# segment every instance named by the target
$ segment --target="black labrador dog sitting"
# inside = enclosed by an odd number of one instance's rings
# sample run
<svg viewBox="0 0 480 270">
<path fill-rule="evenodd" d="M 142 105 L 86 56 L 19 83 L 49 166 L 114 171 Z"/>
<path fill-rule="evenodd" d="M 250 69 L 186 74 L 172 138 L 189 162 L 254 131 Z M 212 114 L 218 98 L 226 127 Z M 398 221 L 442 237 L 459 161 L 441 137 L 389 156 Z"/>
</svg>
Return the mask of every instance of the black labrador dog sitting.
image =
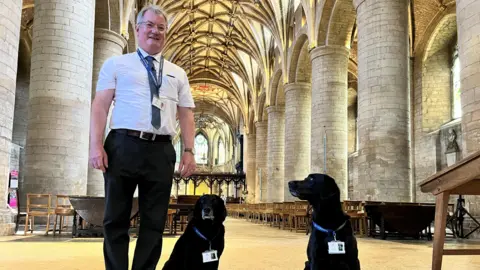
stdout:
<svg viewBox="0 0 480 270">
<path fill-rule="evenodd" d="M 302 200 L 307 200 L 311 205 L 313 209 L 312 218 L 312 232 L 310 236 L 307 251 L 308 260 L 305 264 L 305 270 L 360 270 L 360 264 L 358 256 L 357 242 L 352 229 L 349 217 L 343 212 L 340 200 L 340 191 L 334 179 L 327 175 L 323 174 L 310 174 L 302 181 L 292 181 L 288 182 L 290 194 Z"/>
<path fill-rule="evenodd" d="M 185 231 L 176 243 L 169 259 L 164 265 L 163 270 L 217 270 L 219 266 L 219 261 L 224 249 L 224 243 L 225 229 L 223 223 L 226 218 L 227 213 L 224 201 L 218 195 L 203 195 L 196 203 L 192 218 L 189 222 Z"/>
</svg>

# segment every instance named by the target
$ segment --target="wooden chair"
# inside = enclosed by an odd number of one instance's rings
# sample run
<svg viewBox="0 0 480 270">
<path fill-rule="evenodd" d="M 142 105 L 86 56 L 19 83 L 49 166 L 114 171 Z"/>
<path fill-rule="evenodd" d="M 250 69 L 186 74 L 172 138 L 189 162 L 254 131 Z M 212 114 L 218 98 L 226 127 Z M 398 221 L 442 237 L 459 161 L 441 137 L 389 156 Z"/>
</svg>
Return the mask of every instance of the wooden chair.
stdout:
<svg viewBox="0 0 480 270">
<path fill-rule="evenodd" d="M 281 229 L 283 229 L 292 228 L 293 224 L 293 218 L 294 202 L 283 202 L 282 207 L 283 205 L 282 209 L 280 217 L 281 217 L 282 221 L 280 228 Z"/>
<path fill-rule="evenodd" d="M 308 214 L 308 210 L 309 202 L 307 201 L 295 201 L 293 205 L 291 218 L 293 223 L 293 228 L 292 227 L 291 225 L 290 230 L 291 232 L 294 228 L 296 233 L 300 230 L 305 229 L 306 232 L 309 225 Z"/>
<path fill-rule="evenodd" d="M 367 223 L 367 216 L 364 207 L 365 203 L 362 201 L 358 201 L 346 200 L 342 202 L 342 207 L 346 214 L 349 215 L 351 220 L 353 229 L 354 229 L 354 233 L 358 234 L 360 236 L 365 236 L 368 234 Z"/>
<path fill-rule="evenodd" d="M 72 221 L 73 223 L 74 211 L 73 207 L 69 202 L 69 197 L 65 195 L 57 195 L 56 198 L 56 205 L 54 210 L 55 218 L 53 232 L 54 236 L 56 233 L 57 222 L 59 218 L 60 220 L 59 230 L 59 234 L 61 234 L 64 223 L 65 218 L 70 216 L 72 217 Z M 65 228 L 68 226 L 66 224 Z"/>
<path fill-rule="evenodd" d="M 21 217 L 26 219 L 27 213 L 25 212 L 21 212 L 21 202 L 18 189 L 15 190 L 16 194 L 17 202 L 17 206 L 18 212 L 17 210 L 16 220 L 15 233 L 17 232 L 19 227 Z"/>
<path fill-rule="evenodd" d="M 29 224 L 29 220 L 31 219 L 31 228 L 30 230 L 32 234 L 34 230 L 34 217 L 47 217 L 46 230 L 46 235 L 48 235 L 49 228 L 50 222 L 50 216 L 54 214 L 54 212 L 51 208 L 51 194 L 32 194 L 28 193 L 27 196 L 27 206 L 25 222 L 25 228 L 24 235 L 26 235 Z M 44 203 L 35 204 L 31 201 L 43 201 Z"/>
<path fill-rule="evenodd" d="M 276 202 L 278 203 L 274 203 L 273 210 L 273 215 L 271 225 L 273 227 L 281 227 L 281 223 L 280 221 L 282 212 L 283 204 L 284 203 L 280 203 Z"/>
</svg>

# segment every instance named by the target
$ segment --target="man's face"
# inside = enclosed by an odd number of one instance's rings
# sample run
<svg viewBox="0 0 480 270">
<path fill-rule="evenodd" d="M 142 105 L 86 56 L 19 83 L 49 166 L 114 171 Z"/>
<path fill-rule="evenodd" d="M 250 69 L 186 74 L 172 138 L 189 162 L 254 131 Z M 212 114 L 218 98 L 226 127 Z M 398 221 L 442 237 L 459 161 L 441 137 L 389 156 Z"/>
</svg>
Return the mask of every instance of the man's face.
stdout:
<svg viewBox="0 0 480 270">
<path fill-rule="evenodd" d="M 157 54 L 162 50 L 164 46 L 167 29 L 167 23 L 165 19 L 162 15 L 158 15 L 153 12 L 149 10 L 144 14 L 143 19 L 136 27 L 137 35 L 139 46 L 150 54 Z"/>
</svg>

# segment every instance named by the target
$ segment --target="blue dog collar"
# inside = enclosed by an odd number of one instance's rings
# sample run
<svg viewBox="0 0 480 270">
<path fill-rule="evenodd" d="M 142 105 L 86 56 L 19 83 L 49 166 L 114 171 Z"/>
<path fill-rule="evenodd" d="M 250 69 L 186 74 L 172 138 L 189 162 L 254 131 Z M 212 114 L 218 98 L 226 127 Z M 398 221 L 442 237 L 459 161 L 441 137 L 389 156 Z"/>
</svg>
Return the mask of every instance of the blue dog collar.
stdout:
<svg viewBox="0 0 480 270">
<path fill-rule="evenodd" d="M 195 227 L 194 226 L 194 230 L 197 235 L 203 239 L 207 241 L 211 241 L 209 240 Z"/>
<path fill-rule="evenodd" d="M 213 250 L 211 248 L 211 242 L 217 237 L 219 232 L 210 240 L 208 239 L 194 226 L 193 228 L 196 234 L 201 238 L 208 242 L 209 242 L 209 250 Z"/>
<path fill-rule="evenodd" d="M 323 232 L 329 235 L 332 235 L 335 239 L 336 235 L 336 231 L 338 231 L 342 229 L 346 224 L 346 221 L 339 227 L 335 230 L 327 229 L 325 229 L 319 225 L 312 221 L 313 227 L 319 231 Z"/>
</svg>

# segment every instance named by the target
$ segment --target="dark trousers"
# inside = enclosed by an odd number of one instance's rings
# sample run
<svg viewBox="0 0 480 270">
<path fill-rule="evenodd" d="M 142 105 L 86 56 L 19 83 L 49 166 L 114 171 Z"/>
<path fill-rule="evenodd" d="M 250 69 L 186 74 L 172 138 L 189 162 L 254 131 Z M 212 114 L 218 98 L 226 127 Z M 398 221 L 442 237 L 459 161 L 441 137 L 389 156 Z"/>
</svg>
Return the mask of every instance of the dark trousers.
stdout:
<svg viewBox="0 0 480 270">
<path fill-rule="evenodd" d="M 106 270 L 128 270 L 129 230 L 133 196 L 138 184 L 138 197 L 140 216 L 140 228 L 135 250 L 132 270 L 155 270 L 160 257 L 162 249 L 162 241 L 172 184 L 173 175 L 176 158 L 175 150 L 171 142 L 159 142 L 147 141 L 111 130 L 105 141 L 104 147 L 108 157 L 108 168 L 104 174 L 105 184 L 104 244 L 104 255 Z"/>
</svg>

